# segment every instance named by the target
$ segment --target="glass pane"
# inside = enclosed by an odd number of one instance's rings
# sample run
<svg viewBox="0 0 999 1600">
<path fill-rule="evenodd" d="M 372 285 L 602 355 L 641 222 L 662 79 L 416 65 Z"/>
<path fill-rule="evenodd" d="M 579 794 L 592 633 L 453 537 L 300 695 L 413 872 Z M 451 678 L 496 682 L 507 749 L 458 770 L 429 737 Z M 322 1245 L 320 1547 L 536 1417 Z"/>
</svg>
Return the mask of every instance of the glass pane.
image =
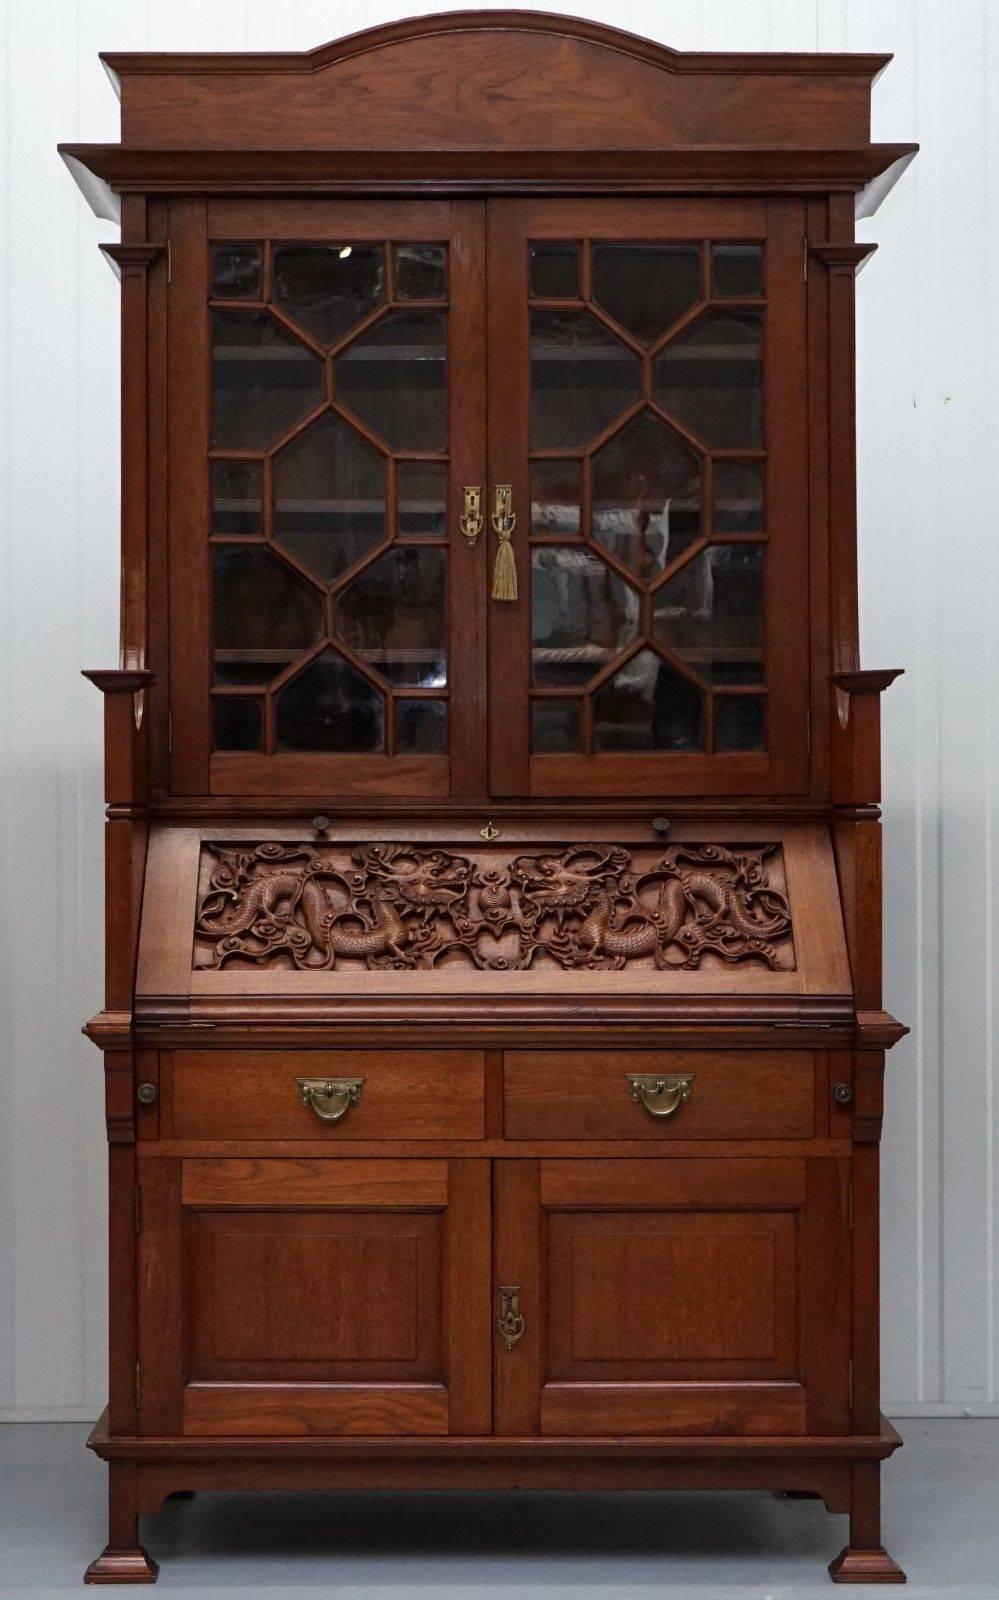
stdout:
<svg viewBox="0 0 999 1600">
<path fill-rule="evenodd" d="M 621 670 L 598 690 L 594 697 L 594 750 L 601 752 L 628 751 L 691 751 L 703 748 L 703 708 L 701 694 L 652 652 L 644 650 L 627 662 Z"/>
<path fill-rule="evenodd" d="M 416 245 L 405 245 L 396 247 L 396 294 L 399 299 L 444 299 L 446 295 L 446 257 L 444 246 Z"/>
<path fill-rule="evenodd" d="M 717 244 L 712 247 L 712 294 L 717 297 L 738 297 L 757 298 L 763 296 L 762 249 L 761 245 L 743 244 Z"/>
<path fill-rule="evenodd" d="M 698 537 L 700 530 L 700 460 L 675 432 L 645 410 L 594 455 L 592 473 L 592 536 L 648 583 Z"/>
<path fill-rule="evenodd" d="M 222 751 L 258 751 L 262 748 L 263 728 L 262 704 L 260 700 L 242 696 L 216 696 L 212 702 L 213 724 L 213 748 Z"/>
<path fill-rule="evenodd" d="M 579 246 L 575 243 L 559 242 L 539 243 L 530 245 L 530 294 L 542 298 L 573 298 L 579 295 Z"/>
<path fill-rule="evenodd" d="M 259 534 L 262 529 L 261 484 L 261 464 L 254 461 L 214 461 L 211 466 L 212 494 L 212 531 L 217 534 Z"/>
<path fill-rule="evenodd" d="M 697 244 L 677 245 L 612 243 L 594 245 L 592 255 L 593 299 L 632 335 L 646 344 L 662 336 L 678 317 L 700 299 L 700 253 Z"/>
<path fill-rule="evenodd" d="M 217 310 L 212 313 L 213 446 L 220 448 L 263 450 L 324 400 L 323 367 L 318 358 L 288 332 L 266 311 Z"/>
<path fill-rule="evenodd" d="M 337 341 L 384 299 L 384 269 L 382 248 L 370 245 L 302 244 L 282 244 L 274 247 L 273 298 L 276 305 L 327 348 Z"/>
<path fill-rule="evenodd" d="M 584 311 L 536 310 L 531 312 L 531 442 L 533 449 L 570 448 L 584 445 L 608 426 L 638 396 L 638 359 L 592 316 Z"/>
<path fill-rule="evenodd" d="M 685 566 L 654 595 L 653 630 L 660 641 L 699 675 L 714 684 L 758 684 L 763 682 L 763 548 L 752 545 L 709 546 Z"/>
<path fill-rule="evenodd" d="M 327 412 L 277 455 L 274 462 L 274 538 L 322 581 L 330 582 L 372 549 L 385 537 L 385 466 L 383 457 L 337 416 Z"/>
<path fill-rule="evenodd" d="M 213 599 L 214 683 L 221 685 L 268 684 L 321 636 L 323 621 L 322 599 L 310 584 L 261 546 L 216 546 L 213 551 Z"/>
<path fill-rule="evenodd" d="M 443 536 L 446 531 L 446 507 L 447 467 L 441 463 L 399 463 L 397 474 L 398 530 L 402 536 Z"/>
<path fill-rule="evenodd" d="M 333 649 L 327 649 L 276 695 L 276 746 L 278 750 L 369 752 L 384 750 L 385 709 L 382 693 Z"/>
<path fill-rule="evenodd" d="M 716 461 L 714 465 L 714 530 L 720 532 L 761 532 L 765 526 L 763 509 L 764 467 L 763 462 L 748 462 Z"/>
<path fill-rule="evenodd" d="M 756 696 L 719 696 L 715 702 L 715 750 L 719 752 L 752 751 L 762 751 L 765 747 L 765 698 Z"/>
<path fill-rule="evenodd" d="M 395 450 L 443 450 L 446 440 L 446 368 L 445 317 L 442 312 L 391 312 L 373 328 L 360 336 L 336 361 L 336 390 L 339 400 L 383 438 Z"/>
<path fill-rule="evenodd" d="M 569 753 L 578 752 L 580 748 L 580 703 L 576 700 L 557 698 L 547 698 L 532 700 L 531 723 L 531 748 L 534 753 Z"/>
<path fill-rule="evenodd" d="M 434 754 L 447 753 L 447 703 L 443 701 L 404 698 L 395 700 L 396 734 L 396 751 L 400 754 Z"/>
<path fill-rule="evenodd" d="M 215 246 L 212 250 L 212 297 L 259 299 L 261 274 L 261 248 L 258 244 L 228 243 Z"/>
<path fill-rule="evenodd" d="M 578 461 L 549 460 L 534 462 L 531 466 L 532 529 L 537 532 L 577 534 L 580 530 L 581 465 Z"/>
<path fill-rule="evenodd" d="M 639 614 L 639 596 L 593 553 L 584 548 L 536 547 L 532 553 L 532 682 L 536 685 L 581 686 L 635 637 Z"/>
<path fill-rule="evenodd" d="M 754 311 L 736 312 L 706 312 L 666 347 L 654 364 L 655 395 L 665 409 L 713 448 L 755 448 L 763 443 L 762 313 Z"/>
<path fill-rule="evenodd" d="M 393 547 L 351 583 L 337 601 L 337 633 L 352 650 L 392 684 L 403 686 L 442 687 L 446 682 L 446 552 L 441 548 Z"/>
</svg>

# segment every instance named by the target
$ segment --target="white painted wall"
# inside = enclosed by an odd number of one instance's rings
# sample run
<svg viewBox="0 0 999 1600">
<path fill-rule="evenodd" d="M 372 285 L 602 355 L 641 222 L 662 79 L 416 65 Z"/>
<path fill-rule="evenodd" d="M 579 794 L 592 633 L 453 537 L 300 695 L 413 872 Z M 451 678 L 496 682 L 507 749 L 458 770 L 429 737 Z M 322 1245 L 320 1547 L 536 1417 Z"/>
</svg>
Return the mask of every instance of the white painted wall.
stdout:
<svg viewBox="0 0 999 1600">
<path fill-rule="evenodd" d="M 875 90 L 875 138 L 920 140 L 923 153 L 861 236 L 883 246 L 859 279 L 859 468 L 864 664 L 908 669 L 886 699 L 887 1003 L 914 1031 L 889 1057 L 884 1188 L 884 1367 L 887 1410 L 998 1412 L 995 971 L 999 910 L 995 887 L 999 640 L 999 518 L 998 297 L 988 278 L 999 266 L 999 6 L 992 0 L 604 0 L 550 5 L 631 29 L 683 49 L 895 51 L 896 59 Z M 2 51 L 5 167 L 0 197 L 0 399 L 5 572 L 0 601 L 4 873 L 0 922 L 0 1418 L 92 1418 L 105 1402 L 104 1140 L 100 1056 L 78 1033 L 101 999 L 101 702 L 78 668 L 117 660 L 118 287 L 95 245 L 116 232 L 90 215 L 54 152 L 57 139 L 116 140 L 117 103 L 96 58 L 98 49 L 303 49 L 348 31 L 410 14 L 419 1 L 217 0 L 6 0 Z"/>
</svg>

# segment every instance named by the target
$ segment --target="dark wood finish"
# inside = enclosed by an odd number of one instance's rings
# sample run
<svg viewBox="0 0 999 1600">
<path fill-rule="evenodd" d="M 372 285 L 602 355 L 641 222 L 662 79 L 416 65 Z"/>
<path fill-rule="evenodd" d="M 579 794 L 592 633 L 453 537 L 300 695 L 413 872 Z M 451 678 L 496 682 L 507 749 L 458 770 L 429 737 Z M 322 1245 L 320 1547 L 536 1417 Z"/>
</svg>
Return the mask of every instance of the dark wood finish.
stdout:
<svg viewBox="0 0 999 1600">
<path fill-rule="evenodd" d="M 110 1403 L 89 1444 L 109 1465 L 109 1539 L 87 1582 L 153 1582 L 137 1522 L 179 1491 L 252 1488 L 781 1489 L 816 1495 L 851 1523 L 835 1582 L 902 1582 L 880 1539 L 880 1466 L 901 1441 L 878 1412 L 878 1206 L 885 1052 L 906 1030 L 881 1007 L 880 697 L 896 673 L 860 670 L 856 594 L 853 280 L 872 248 L 853 240 L 853 204 L 885 193 L 916 147 L 869 142 L 870 87 L 886 56 L 685 54 L 594 23 L 521 11 L 460 13 L 390 24 L 300 55 L 107 55 L 122 98 L 122 143 L 61 149 L 94 208 L 122 220 L 122 243 L 101 247 L 122 280 L 122 635 L 117 667 L 86 674 L 105 697 L 107 974 L 103 1008 L 85 1029 L 103 1051 L 109 1164 Z M 710 242 L 764 245 L 766 528 L 717 534 L 769 546 L 764 613 L 768 737 L 763 750 L 531 751 L 527 241 L 699 242 L 701 305 L 726 306 L 709 274 Z M 447 750 L 275 752 L 272 701 L 260 749 L 212 749 L 210 539 L 272 539 L 274 458 L 291 434 L 223 457 L 261 460 L 262 522 L 247 533 L 210 526 L 209 245 L 282 241 L 338 244 L 448 244 L 447 517 L 449 674 Z M 494 484 L 513 484 L 518 600 L 492 600 Z M 296 1077 L 364 1079 L 358 1102 L 333 1123 L 299 1103 Z M 629 1075 L 693 1074 L 690 1099 L 659 1119 L 629 1097 Z M 300 327 L 294 337 L 324 363 L 323 399 L 373 449 L 375 424 L 345 411 L 334 350 Z M 473 547 L 457 527 L 465 484 L 480 484 L 486 525 Z M 269 243 L 261 256 L 260 305 L 288 332 Z M 637 354 L 642 404 L 658 406 L 641 340 L 610 327 Z M 499 1337 L 500 1291 L 515 1285 L 522 1322 Z M 337 627 L 337 577 L 322 599 L 325 637 Z M 574 305 L 594 304 L 593 274 L 585 264 Z M 646 637 L 653 602 L 643 577 L 637 622 Z M 400 284 L 386 255 L 388 305 Z M 392 700 L 428 690 L 389 684 Z"/>
<path fill-rule="evenodd" d="M 344 1051 L 230 1052 L 176 1051 L 166 1058 L 168 1086 L 162 1092 L 164 1136 L 187 1140 L 275 1138 L 280 1139 L 321 1139 L 333 1144 L 358 1140 L 419 1140 L 480 1139 L 484 1131 L 484 1074 L 482 1053 L 470 1051 Z M 326 1123 L 299 1101 L 296 1078 L 363 1078 L 361 1097 L 340 1122 Z"/>
<path fill-rule="evenodd" d="M 505 1058 L 505 1131 L 508 1139 L 597 1140 L 611 1138 L 654 1140 L 811 1138 L 818 1130 L 816 1115 L 816 1076 L 813 1056 L 806 1052 L 612 1051 L 507 1051 Z M 667 1119 L 655 1117 L 629 1096 L 629 1074 L 662 1074 L 693 1073 L 691 1099 Z"/>
</svg>

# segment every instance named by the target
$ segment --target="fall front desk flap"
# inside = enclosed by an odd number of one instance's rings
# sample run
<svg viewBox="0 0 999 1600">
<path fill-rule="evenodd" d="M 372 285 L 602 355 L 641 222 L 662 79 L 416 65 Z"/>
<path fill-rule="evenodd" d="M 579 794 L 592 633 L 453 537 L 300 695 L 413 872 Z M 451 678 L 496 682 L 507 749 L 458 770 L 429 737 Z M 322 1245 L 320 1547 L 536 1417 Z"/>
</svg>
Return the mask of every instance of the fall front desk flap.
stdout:
<svg viewBox="0 0 999 1600">
<path fill-rule="evenodd" d="M 820 825 L 725 824 L 678 827 L 661 840 L 632 825 L 600 824 L 575 843 L 553 825 L 505 828 L 485 842 L 477 825 L 463 824 L 450 831 L 365 825 L 319 835 L 308 826 L 156 826 L 150 838 L 137 978 L 137 1012 L 206 1013 L 230 998 L 265 1001 L 272 1021 L 276 1002 L 286 1002 L 290 1012 L 358 997 L 435 1000 L 458 1009 L 472 997 L 512 996 L 567 1004 L 644 998 L 657 1014 L 724 999 L 729 1009 L 743 1002 L 756 1015 L 842 1020 L 852 1013 L 851 986 L 830 834 Z"/>
</svg>

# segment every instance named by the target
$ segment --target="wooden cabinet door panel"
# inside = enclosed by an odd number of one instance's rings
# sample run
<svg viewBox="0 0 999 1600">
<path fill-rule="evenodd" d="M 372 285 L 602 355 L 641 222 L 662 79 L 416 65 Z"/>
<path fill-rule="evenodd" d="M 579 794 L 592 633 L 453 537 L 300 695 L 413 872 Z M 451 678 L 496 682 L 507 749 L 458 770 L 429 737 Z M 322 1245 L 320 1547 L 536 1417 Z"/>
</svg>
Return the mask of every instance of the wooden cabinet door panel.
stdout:
<svg viewBox="0 0 999 1600">
<path fill-rule="evenodd" d="M 511 486 L 517 598 L 492 599 L 489 612 L 490 792 L 539 796 L 798 793 L 808 789 L 808 591 L 804 211 L 796 200 L 493 200 L 488 207 L 489 480 Z"/>
<path fill-rule="evenodd" d="M 255 1435 L 484 1432 L 490 1427 L 489 1230 L 489 1165 L 474 1161 L 154 1159 L 143 1164 L 140 1252 L 140 1415 L 143 1432 Z"/>
<path fill-rule="evenodd" d="M 658 1433 L 798 1434 L 846 1427 L 848 1394 L 848 1313 L 845 1176 L 833 1159 L 677 1159 L 669 1161 L 628 1160 L 499 1162 L 496 1173 L 496 1269 L 499 1282 L 518 1284 L 526 1334 L 512 1349 L 496 1351 L 496 1428 L 503 1433 L 535 1429 L 543 1434 Z"/>
</svg>

